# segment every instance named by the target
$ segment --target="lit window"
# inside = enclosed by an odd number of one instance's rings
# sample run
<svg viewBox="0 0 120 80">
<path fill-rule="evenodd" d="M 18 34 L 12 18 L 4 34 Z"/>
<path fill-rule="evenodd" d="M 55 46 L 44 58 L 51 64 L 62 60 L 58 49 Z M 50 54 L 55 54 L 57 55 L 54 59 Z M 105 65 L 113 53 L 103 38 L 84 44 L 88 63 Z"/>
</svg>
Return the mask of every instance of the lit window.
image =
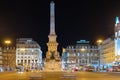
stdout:
<svg viewBox="0 0 120 80">
<path fill-rule="evenodd" d="M 67 56 L 69 56 L 69 53 L 67 53 Z"/>
<path fill-rule="evenodd" d="M 120 36 L 120 31 L 119 29 L 118 36 Z"/>
<path fill-rule="evenodd" d="M 78 56 L 80 56 L 80 53 L 78 53 Z"/>
<path fill-rule="evenodd" d="M 87 56 L 89 56 L 89 53 L 87 53 Z"/>
<path fill-rule="evenodd" d="M 117 32 L 115 32 L 115 37 L 117 37 Z"/>
</svg>

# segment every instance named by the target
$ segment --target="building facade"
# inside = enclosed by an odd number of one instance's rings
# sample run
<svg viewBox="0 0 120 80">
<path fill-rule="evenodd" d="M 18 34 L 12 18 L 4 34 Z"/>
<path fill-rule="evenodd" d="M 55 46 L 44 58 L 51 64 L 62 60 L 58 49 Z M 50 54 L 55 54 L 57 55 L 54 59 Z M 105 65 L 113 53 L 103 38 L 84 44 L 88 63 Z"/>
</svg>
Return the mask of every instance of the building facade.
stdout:
<svg viewBox="0 0 120 80">
<path fill-rule="evenodd" d="M 113 63 L 115 60 L 115 43 L 113 35 L 112 37 L 105 39 L 102 43 L 101 47 L 102 47 L 101 51 L 102 55 L 101 54 L 102 59 L 101 60 L 101 64 L 105 66 L 113 65 Z"/>
<path fill-rule="evenodd" d="M 120 65 L 120 26 L 119 17 L 116 17 L 115 30 L 114 28 L 115 33 L 114 36 L 108 38 L 103 41 L 101 47 L 102 47 L 101 51 L 102 53 L 102 57 L 101 64 L 102 64 L 109 67 L 109 66 L 116 65 Z"/>
<path fill-rule="evenodd" d="M 16 51 L 16 48 L 11 46 L 9 47 L 10 46 L 6 47 L 2 47 L 2 64 L 4 71 L 11 71 L 16 69 L 16 63 L 15 65 L 16 57 L 16 53 L 15 55 Z"/>
<path fill-rule="evenodd" d="M 75 45 L 69 46 L 68 45 L 66 49 L 62 54 L 62 65 L 63 69 L 68 68 L 83 67 L 87 66 L 91 66 L 98 67 L 100 63 L 99 60 L 100 60 L 99 51 L 97 46 L 93 46 L 92 44 L 92 46 L 88 43 L 90 42 L 85 40 L 81 40 L 76 42 L 78 43 Z"/>
<path fill-rule="evenodd" d="M 18 40 L 17 38 L 16 49 L 16 65 L 17 67 L 21 67 L 21 65 L 24 69 L 25 70 L 33 70 L 31 69 L 35 70 L 33 69 L 40 70 L 42 67 L 42 53 L 41 48 L 38 43 L 31 38 L 19 38 Z"/>
<path fill-rule="evenodd" d="M 0 46 L 0 72 L 4 71 L 3 70 L 3 65 L 2 58 L 3 60 L 2 55 L 2 48 Z"/>
<path fill-rule="evenodd" d="M 116 62 L 120 63 L 120 24 L 119 17 L 116 17 L 115 32 L 115 57 L 116 55 L 115 62 Z"/>
</svg>

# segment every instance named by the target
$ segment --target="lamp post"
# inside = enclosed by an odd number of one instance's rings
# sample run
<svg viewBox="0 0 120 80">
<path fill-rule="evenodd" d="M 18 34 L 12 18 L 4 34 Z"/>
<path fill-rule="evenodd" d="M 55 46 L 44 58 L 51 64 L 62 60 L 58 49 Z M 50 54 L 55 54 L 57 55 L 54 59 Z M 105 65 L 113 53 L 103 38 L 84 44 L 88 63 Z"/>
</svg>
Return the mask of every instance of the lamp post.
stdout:
<svg viewBox="0 0 120 80">
<path fill-rule="evenodd" d="M 98 68 L 100 72 L 101 59 L 101 45 L 103 41 L 100 39 L 98 41 L 97 39 L 97 43 L 99 52 L 99 66 L 98 64 L 99 68 Z"/>
<path fill-rule="evenodd" d="M 8 48 L 9 50 L 8 45 L 12 43 L 11 42 L 10 40 L 5 40 L 4 42 L 6 45 L 6 50 L 7 54 L 6 55 L 7 60 L 6 61 L 7 67 L 9 67 L 9 62 L 8 55 L 9 57 L 8 52 Z"/>
</svg>

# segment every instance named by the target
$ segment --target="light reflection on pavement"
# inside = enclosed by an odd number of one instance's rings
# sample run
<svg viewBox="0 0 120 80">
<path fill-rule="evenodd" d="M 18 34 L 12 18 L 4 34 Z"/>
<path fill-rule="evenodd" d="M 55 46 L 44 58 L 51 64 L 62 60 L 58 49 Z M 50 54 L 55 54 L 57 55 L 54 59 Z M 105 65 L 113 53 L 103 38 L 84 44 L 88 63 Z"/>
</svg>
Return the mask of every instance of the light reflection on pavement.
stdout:
<svg viewBox="0 0 120 80">
<path fill-rule="evenodd" d="M 101 72 L 103 73 L 95 72 L 26 72 L 22 73 L 14 72 L 4 72 L 0 73 L 0 80 L 120 80 L 120 73 L 114 73 L 108 72 L 110 73 Z"/>
</svg>

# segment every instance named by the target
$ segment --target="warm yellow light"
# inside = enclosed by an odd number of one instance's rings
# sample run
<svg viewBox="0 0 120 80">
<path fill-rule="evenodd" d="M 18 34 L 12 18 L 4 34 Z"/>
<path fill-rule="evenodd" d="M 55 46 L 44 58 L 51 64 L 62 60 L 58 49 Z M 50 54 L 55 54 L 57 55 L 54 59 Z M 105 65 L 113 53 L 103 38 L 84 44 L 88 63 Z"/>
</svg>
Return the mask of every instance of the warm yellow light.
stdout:
<svg viewBox="0 0 120 80">
<path fill-rule="evenodd" d="M 21 48 L 20 50 L 25 51 L 25 48 Z"/>
<path fill-rule="evenodd" d="M 10 44 L 12 42 L 10 40 L 6 40 L 5 43 L 6 44 Z"/>
<path fill-rule="evenodd" d="M 82 48 L 81 51 L 84 52 L 85 50 L 85 48 Z"/>
<path fill-rule="evenodd" d="M 62 51 L 64 53 L 66 50 L 64 47 Z"/>
<path fill-rule="evenodd" d="M 97 43 L 100 44 L 103 42 L 100 38 L 98 41 L 97 39 Z"/>
</svg>

